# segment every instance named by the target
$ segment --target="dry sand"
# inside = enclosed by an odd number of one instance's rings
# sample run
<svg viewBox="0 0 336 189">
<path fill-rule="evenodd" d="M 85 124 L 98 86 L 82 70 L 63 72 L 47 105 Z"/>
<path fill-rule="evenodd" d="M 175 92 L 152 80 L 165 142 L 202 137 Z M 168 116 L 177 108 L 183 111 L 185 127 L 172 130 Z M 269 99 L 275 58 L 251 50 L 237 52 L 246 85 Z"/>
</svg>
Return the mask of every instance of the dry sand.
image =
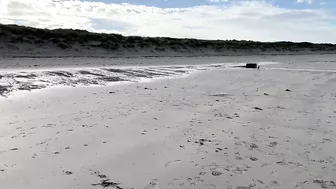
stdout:
<svg viewBox="0 0 336 189">
<path fill-rule="evenodd" d="M 107 187 L 122 189 L 176 189 L 255 189 L 260 188 L 303 189 L 336 188 L 336 126 L 336 56 L 301 58 L 291 56 L 292 58 L 277 57 L 278 64 L 263 64 L 261 70 L 234 68 L 229 68 L 228 63 L 217 66 L 202 65 L 191 67 L 183 66 L 179 69 L 189 69 L 185 75 L 171 75 L 158 80 L 149 80 L 113 85 L 88 87 L 50 87 L 40 90 L 13 92 L 8 97 L 0 97 L 0 189 L 91 189 Z M 3 72 L 17 72 L 12 68 Z M 184 59 L 183 64 L 189 63 Z"/>
</svg>

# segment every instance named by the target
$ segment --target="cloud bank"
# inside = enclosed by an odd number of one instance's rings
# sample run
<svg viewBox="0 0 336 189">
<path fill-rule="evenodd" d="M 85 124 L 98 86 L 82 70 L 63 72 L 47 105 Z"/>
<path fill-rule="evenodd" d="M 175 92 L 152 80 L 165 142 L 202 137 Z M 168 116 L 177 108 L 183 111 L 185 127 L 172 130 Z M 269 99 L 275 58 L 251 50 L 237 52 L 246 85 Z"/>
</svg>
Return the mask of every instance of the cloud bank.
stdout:
<svg viewBox="0 0 336 189">
<path fill-rule="evenodd" d="M 9 24 L 16 24 L 49 29 L 62 28 L 70 28 L 83 29 L 96 32 L 119 33 L 125 35 L 156 36 L 161 36 L 185 38 L 220 39 L 237 39 L 265 41 L 298 41 L 321 42 L 336 43 L 336 14 L 323 10 L 298 10 L 278 7 L 270 3 L 263 1 L 234 1 L 231 3 L 216 5 L 201 6 L 186 8 L 162 8 L 139 5 L 123 4 L 108 4 L 101 2 L 94 2 L 71 0 L 0 0 L 0 23 Z"/>
</svg>

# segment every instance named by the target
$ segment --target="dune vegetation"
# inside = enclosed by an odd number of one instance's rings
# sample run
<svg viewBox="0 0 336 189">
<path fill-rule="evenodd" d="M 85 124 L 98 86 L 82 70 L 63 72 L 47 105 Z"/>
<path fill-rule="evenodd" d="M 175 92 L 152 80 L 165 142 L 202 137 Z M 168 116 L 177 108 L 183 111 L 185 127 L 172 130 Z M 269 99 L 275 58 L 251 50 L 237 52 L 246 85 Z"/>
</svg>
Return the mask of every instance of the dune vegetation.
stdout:
<svg viewBox="0 0 336 189">
<path fill-rule="evenodd" d="M 15 25 L 0 25 L 0 55 L 5 56 L 99 56 L 205 56 L 252 55 L 289 54 L 336 53 L 336 44 L 317 44 L 305 42 L 298 43 L 292 42 L 266 42 L 230 40 L 211 40 L 189 39 L 162 37 L 153 37 L 125 36 L 118 34 L 92 33 L 84 30 L 62 29 L 49 30 Z"/>
</svg>

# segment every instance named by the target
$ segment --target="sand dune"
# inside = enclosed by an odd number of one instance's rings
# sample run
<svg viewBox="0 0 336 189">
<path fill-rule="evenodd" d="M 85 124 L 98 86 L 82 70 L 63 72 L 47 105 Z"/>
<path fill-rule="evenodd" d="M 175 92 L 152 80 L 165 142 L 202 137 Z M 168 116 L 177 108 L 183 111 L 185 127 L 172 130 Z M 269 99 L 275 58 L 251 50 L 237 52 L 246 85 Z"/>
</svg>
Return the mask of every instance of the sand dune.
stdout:
<svg viewBox="0 0 336 189">
<path fill-rule="evenodd" d="M 277 42 L 241 41 L 235 40 L 213 40 L 185 39 L 161 37 L 156 37 L 124 36 L 116 34 L 93 33 L 81 30 L 63 29 L 50 30 L 33 28 L 14 25 L 4 25 L 0 24 L 0 57 L 96 57 L 142 57 L 146 56 L 155 57 L 172 57 L 176 56 L 181 57 L 206 56 L 267 55 L 275 55 L 326 54 L 336 54 L 336 44 L 316 44 L 305 42 L 298 43 L 285 41 Z"/>
</svg>

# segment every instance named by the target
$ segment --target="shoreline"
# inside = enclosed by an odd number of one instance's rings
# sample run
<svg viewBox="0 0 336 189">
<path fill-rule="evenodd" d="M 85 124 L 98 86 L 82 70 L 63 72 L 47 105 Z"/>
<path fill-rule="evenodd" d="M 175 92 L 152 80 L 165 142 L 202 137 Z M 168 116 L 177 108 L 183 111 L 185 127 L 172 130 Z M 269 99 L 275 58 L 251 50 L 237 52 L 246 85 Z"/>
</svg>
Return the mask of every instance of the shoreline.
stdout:
<svg viewBox="0 0 336 189">
<path fill-rule="evenodd" d="M 313 52 L 291 53 L 281 53 L 273 52 L 275 53 L 256 54 L 250 53 L 252 54 L 230 54 L 224 55 L 226 54 L 210 55 L 176 55 L 133 55 L 135 56 L 127 55 L 116 55 L 118 56 L 112 55 L 64 55 L 6 55 L 0 56 L 0 58 L 4 59 L 25 58 L 33 58 L 31 59 L 38 58 L 91 58 L 100 58 L 121 59 L 126 59 L 147 58 L 198 58 L 203 57 L 201 58 L 212 57 L 252 57 L 256 57 L 271 56 L 269 57 L 278 56 L 294 56 L 325 55 L 336 55 L 336 52 L 317 52 L 311 53 Z"/>
<path fill-rule="evenodd" d="M 34 58 L 30 57 L 26 58 L 21 57 L 19 58 L 0 58 L 0 69 L 4 70 L 9 69 L 29 68 L 30 69 L 48 68 L 85 67 L 95 67 L 118 66 L 136 66 L 167 65 L 184 65 L 188 64 L 195 65 L 209 64 L 224 63 L 233 63 L 270 62 L 282 62 L 287 63 L 300 62 L 332 62 L 336 61 L 336 54 L 308 54 L 304 55 L 255 55 L 251 56 L 247 55 L 241 56 L 216 56 L 176 57 L 157 57 L 153 56 L 149 57 L 87 57 L 44 57 Z"/>
</svg>

